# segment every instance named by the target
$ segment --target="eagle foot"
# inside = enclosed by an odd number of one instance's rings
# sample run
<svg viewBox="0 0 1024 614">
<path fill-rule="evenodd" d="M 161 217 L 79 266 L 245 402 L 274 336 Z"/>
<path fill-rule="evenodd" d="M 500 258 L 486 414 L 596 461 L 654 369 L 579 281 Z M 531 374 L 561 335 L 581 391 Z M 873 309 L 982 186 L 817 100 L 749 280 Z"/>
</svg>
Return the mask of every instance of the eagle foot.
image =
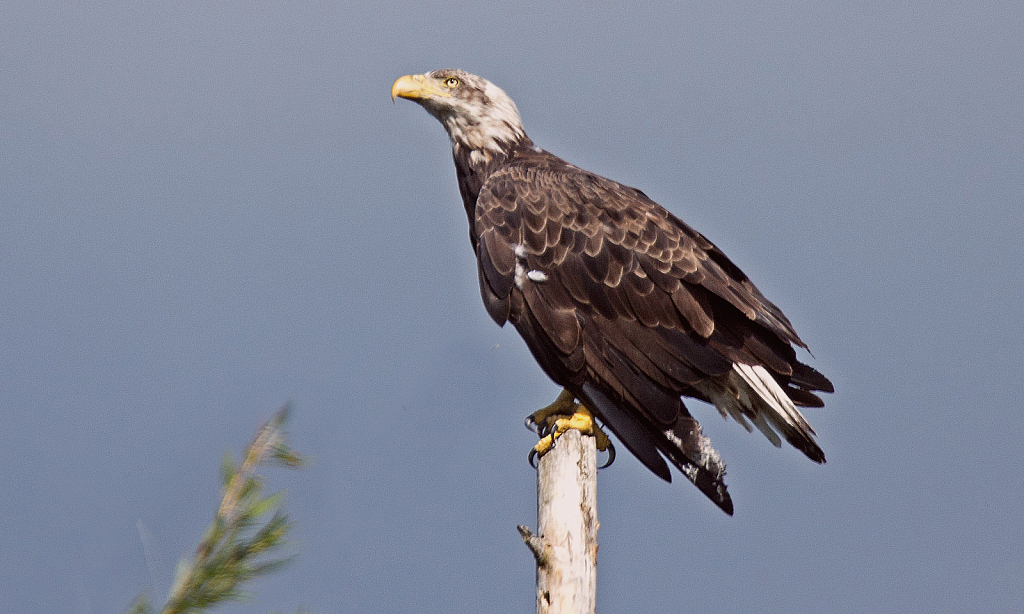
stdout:
<svg viewBox="0 0 1024 614">
<path fill-rule="evenodd" d="M 540 439 L 530 452 L 528 459 L 532 467 L 537 468 L 536 460 L 543 456 L 553 448 L 557 439 L 567 430 L 575 429 L 586 435 L 595 436 L 597 451 L 608 451 L 608 460 L 598 468 L 602 469 L 611 465 L 615 458 L 615 449 L 608 436 L 597 424 L 592 413 L 583 405 L 577 402 L 572 394 L 567 390 L 563 390 L 555 401 L 549 405 L 536 411 L 526 418 L 526 427 L 539 435 Z"/>
</svg>

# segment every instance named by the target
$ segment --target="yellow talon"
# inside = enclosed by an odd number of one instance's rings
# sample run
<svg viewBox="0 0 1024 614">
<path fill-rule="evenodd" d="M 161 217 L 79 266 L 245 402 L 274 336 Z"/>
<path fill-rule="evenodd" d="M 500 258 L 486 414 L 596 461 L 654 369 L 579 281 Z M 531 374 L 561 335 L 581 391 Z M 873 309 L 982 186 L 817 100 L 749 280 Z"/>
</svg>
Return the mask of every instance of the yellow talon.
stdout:
<svg viewBox="0 0 1024 614">
<path fill-rule="evenodd" d="M 591 412 L 583 405 L 577 402 L 572 394 L 567 390 L 563 390 L 554 402 L 528 416 L 526 420 L 527 427 L 542 436 L 531 452 L 530 457 L 531 465 L 534 458 L 543 457 L 554 445 L 555 441 L 567 430 L 574 429 L 596 438 L 596 446 L 599 451 L 609 451 L 609 460 L 604 466 L 609 465 L 614 458 L 614 449 L 607 434 L 597 425 Z"/>
<path fill-rule="evenodd" d="M 556 418 L 574 415 L 580 405 L 575 401 L 575 397 L 567 390 L 563 389 L 554 402 L 547 406 L 536 411 L 527 417 L 526 422 L 526 427 L 538 433 L 549 428 L 553 425 Z"/>
</svg>

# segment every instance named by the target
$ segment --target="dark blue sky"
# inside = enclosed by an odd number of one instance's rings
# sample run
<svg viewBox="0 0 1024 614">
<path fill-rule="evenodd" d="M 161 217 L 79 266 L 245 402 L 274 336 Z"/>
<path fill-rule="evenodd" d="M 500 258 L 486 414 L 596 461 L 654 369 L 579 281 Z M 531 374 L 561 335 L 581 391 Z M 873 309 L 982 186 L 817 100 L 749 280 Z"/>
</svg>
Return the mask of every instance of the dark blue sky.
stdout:
<svg viewBox="0 0 1024 614">
<path fill-rule="evenodd" d="M 533 141 L 583 167 L 639 188 L 716 241 L 789 316 L 838 392 L 807 415 L 830 462 L 817 467 L 789 447 L 779 450 L 698 402 L 688 403 L 727 462 L 736 517 L 727 518 L 687 483 L 663 484 L 626 454 L 600 476 L 599 608 L 603 611 L 838 612 L 1024 611 L 1024 464 L 1022 278 L 1024 274 L 1024 11 L 1019 2 L 784 3 L 610 3 L 600 6 L 522 2 L 496 9 L 477 2 L 348 5 L 342 2 L 68 2 L 8 0 L 0 9 L 0 413 L 1 602 L 9 612 L 118 612 L 143 590 L 162 600 L 180 556 L 191 552 L 217 504 L 219 462 L 225 448 L 239 452 L 260 421 L 291 400 L 291 442 L 314 462 L 300 473 L 272 471 L 269 486 L 284 489 L 296 529 L 293 566 L 254 587 L 257 601 L 224 612 L 309 609 L 315 612 L 524 612 L 533 608 L 533 563 L 514 526 L 535 523 L 534 476 L 525 459 L 533 440 L 521 420 L 557 394 L 511 329 L 497 329 L 483 310 L 444 130 L 418 107 L 387 98 L 391 82 L 402 74 L 455 66 L 486 76 L 515 98 Z"/>
</svg>

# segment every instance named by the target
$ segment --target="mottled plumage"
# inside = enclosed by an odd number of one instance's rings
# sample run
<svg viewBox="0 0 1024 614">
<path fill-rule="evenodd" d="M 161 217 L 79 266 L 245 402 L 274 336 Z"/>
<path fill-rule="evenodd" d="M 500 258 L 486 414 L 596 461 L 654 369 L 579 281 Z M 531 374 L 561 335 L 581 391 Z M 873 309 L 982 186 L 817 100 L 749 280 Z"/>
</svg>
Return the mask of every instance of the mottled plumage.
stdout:
<svg viewBox="0 0 1024 614">
<path fill-rule="evenodd" d="M 708 401 L 749 430 L 756 427 L 778 446 L 781 436 L 817 463 L 825 460 L 812 429 L 795 406 L 823 406 L 815 391 L 833 392 L 829 380 L 796 358 L 794 346 L 805 347 L 789 321 L 715 245 L 638 190 L 583 170 L 535 146 L 522 129 L 517 108 L 503 91 L 485 80 L 459 70 L 442 70 L 397 80 L 392 94 L 417 101 L 444 124 L 451 138 L 460 191 L 470 223 L 470 239 L 477 256 L 481 294 L 488 312 L 497 324 L 513 323 L 546 373 L 582 401 L 654 474 L 671 481 L 665 457 L 725 511 L 732 514 L 732 504 L 723 481 L 724 464 L 683 404 L 681 395 Z"/>
</svg>

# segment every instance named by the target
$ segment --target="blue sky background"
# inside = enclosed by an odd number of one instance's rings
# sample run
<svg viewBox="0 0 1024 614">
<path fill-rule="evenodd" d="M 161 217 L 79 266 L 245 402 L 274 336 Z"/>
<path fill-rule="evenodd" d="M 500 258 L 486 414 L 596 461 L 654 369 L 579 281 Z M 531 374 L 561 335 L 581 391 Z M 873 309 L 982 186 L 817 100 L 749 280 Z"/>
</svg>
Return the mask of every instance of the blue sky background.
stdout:
<svg viewBox="0 0 1024 614">
<path fill-rule="evenodd" d="M 179 557 L 191 551 L 216 507 L 219 461 L 226 448 L 239 452 L 260 422 L 287 400 L 294 404 L 290 441 L 314 462 L 302 472 L 272 471 L 269 486 L 287 489 L 287 506 L 296 522 L 294 565 L 255 586 L 254 602 L 220 611 L 523 612 L 533 608 L 533 562 L 514 526 L 535 523 L 534 476 L 525 458 L 533 439 L 521 420 L 557 394 L 511 329 L 497 329 L 482 307 L 446 135 L 421 108 L 387 98 L 396 76 L 458 66 L 497 82 L 516 100 L 535 142 L 577 165 L 640 188 L 718 243 L 789 316 L 838 390 L 825 409 L 807 412 L 830 462 L 817 467 L 791 448 L 779 450 L 697 402 L 688 403 L 727 462 L 736 516 L 728 519 L 687 483 L 663 484 L 626 454 L 600 476 L 599 608 L 603 611 L 1016 612 L 1024 611 L 1023 247 L 1024 203 L 1024 6 L 1018 2 L 702 3 L 511 3 L 184 2 L 8 0 L 0 8 L 0 397 L 0 601 L 7 612 L 119 612 L 142 590 L 162 600 Z"/>
</svg>

